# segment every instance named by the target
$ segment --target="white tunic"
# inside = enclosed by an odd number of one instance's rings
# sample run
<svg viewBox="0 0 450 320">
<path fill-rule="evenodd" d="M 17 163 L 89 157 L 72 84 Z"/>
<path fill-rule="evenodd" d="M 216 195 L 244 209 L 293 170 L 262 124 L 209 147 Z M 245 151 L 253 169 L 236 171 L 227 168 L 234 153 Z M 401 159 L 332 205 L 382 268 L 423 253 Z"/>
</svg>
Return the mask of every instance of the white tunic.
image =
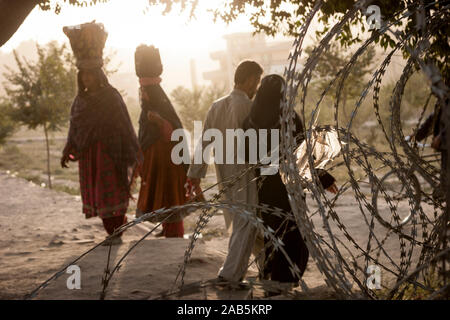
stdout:
<svg viewBox="0 0 450 320">
<path fill-rule="evenodd" d="M 228 255 L 219 273 L 219 275 L 228 280 L 237 281 L 241 280 L 245 275 L 257 232 L 256 228 L 246 219 L 239 215 L 228 212 L 224 212 L 226 224 L 228 229 L 232 221 L 233 226 L 233 230 L 230 238 Z M 249 115 L 252 103 L 245 92 L 235 88 L 229 95 L 216 101 L 209 110 L 204 124 L 203 133 L 208 129 L 214 128 L 220 130 L 223 136 L 223 140 L 224 152 L 226 148 L 226 129 L 237 129 L 242 127 L 245 118 Z M 251 182 L 255 175 L 254 170 L 247 173 L 232 186 L 227 189 L 224 195 L 227 202 L 238 202 L 255 205 L 258 203 L 257 185 L 255 181 Z M 224 186 L 222 182 L 234 176 L 238 176 L 250 166 L 247 164 L 236 164 L 237 157 L 235 149 L 235 164 L 215 164 L 217 179 L 219 186 L 222 191 Z M 205 178 L 208 164 L 203 163 L 201 164 L 191 164 L 187 175 L 191 178 Z M 211 143 L 210 141 L 202 141 L 203 151 L 207 145 Z M 225 161 L 225 151 L 224 154 L 224 163 Z"/>
</svg>

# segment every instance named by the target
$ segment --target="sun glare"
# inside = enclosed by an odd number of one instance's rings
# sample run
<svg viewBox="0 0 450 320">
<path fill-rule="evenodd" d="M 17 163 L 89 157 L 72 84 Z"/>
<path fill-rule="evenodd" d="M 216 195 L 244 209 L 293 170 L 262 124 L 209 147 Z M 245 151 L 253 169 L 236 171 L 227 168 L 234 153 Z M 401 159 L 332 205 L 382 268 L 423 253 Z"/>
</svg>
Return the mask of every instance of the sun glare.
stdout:
<svg viewBox="0 0 450 320">
<path fill-rule="evenodd" d="M 162 15 L 163 6 L 155 6 L 149 7 L 146 0 L 120 1 L 117 0 L 87 8 L 78 8 L 64 4 L 60 14 L 56 15 L 52 12 L 43 12 L 36 7 L 12 39 L 2 47 L 2 50 L 9 51 L 13 49 L 22 41 L 30 39 L 43 43 L 53 40 L 66 41 L 65 37 L 62 32 L 62 26 L 78 24 L 95 20 L 103 23 L 109 34 L 106 45 L 118 48 L 130 48 L 135 47 L 141 43 L 154 44 L 161 47 L 180 50 L 180 53 L 194 49 L 203 50 L 217 43 L 225 33 L 249 31 L 251 26 L 243 20 L 239 20 L 228 26 L 222 22 L 213 23 L 212 14 L 207 12 L 207 8 L 219 3 L 223 0 L 209 0 L 205 2 L 200 2 L 198 13 L 194 19 L 189 20 L 189 11 L 180 13 L 176 6 L 170 14 Z"/>
<path fill-rule="evenodd" d="M 165 69 L 165 83 L 169 89 L 180 85 L 187 86 L 191 85 L 191 62 L 194 61 L 199 83 L 203 82 L 202 73 L 216 69 L 218 62 L 210 58 L 210 52 L 225 50 L 226 42 L 223 36 L 232 33 L 253 31 L 246 17 L 240 18 L 228 25 L 222 21 L 214 22 L 212 13 L 206 11 L 224 0 L 201 0 L 194 19 L 189 19 L 189 10 L 182 12 L 175 6 L 170 13 L 163 15 L 164 6 L 148 6 L 148 0 L 111 0 L 106 3 L 101 3 L 95 6 L 82 8 L 74 7 L 63 3 L 61 12 L 58 16 L 52 11 L 45 11 L 35 8 L 14 35 L 0 50 L 4 52 L 10 52 L 19 46 L 22 42 L 30 40 L 43 44 L 53 40 L 68 43 L 68 39 L 62 31 L 63 26 L 75 25 L 93 21 L 103 23 L 108 34 L 105 46 L 105 54 L 119 51 L 113 64 L 119 66 L 119 73 L 134 73 L 134 50 L 140 44 L 154 45 L 159 48 Z"/>
</svg>

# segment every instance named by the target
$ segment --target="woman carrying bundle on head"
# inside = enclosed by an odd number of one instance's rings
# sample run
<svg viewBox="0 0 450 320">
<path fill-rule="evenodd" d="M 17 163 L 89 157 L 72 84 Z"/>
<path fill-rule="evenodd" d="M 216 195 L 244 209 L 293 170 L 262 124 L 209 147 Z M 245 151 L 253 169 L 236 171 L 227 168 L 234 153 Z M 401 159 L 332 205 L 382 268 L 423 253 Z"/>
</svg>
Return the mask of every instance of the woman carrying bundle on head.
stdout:
<svg viewBox="0 0 450 320">
<path fill-rule="evenodd" d="M 77 60 L 78 74 L 78 93 L 71 108 L 70 126 L 66 145 L 61 160 L 61 166 L 66 169 L 68 161 L 78 161 L 79 165 L 80 191 L 83 204 L 82 210 L 87 219 L 98 215 L 102 220 L 105 229 L 109 236 L 127 221 L 126 214 L 131 194 L 130 190 L 135 172 L 142 158 L 138 141 L 125 104 L 119 92 L 109 84 L 107 79 L 101 68 L 103 64 L 101 55 L 107 35 L 101 24 L 90 23 L 72 28 L 65 27 L 64 31 L 71 41 L 71 45 Z M 122 242 L 120 233 L 110 239 L 104 244 L 118 244 Z"/>
<path fill-rule="evenodd" d="M 186 180 L 186 165 L 174 163 L 171 158 L 172 147 L 176 143 L 171 141 L 172 130 L 183 128 L 181 122 L 169 99 L 160 85 L 161 80 L 162 66 L 158 49 L 152 46 L 141 45 L 136 50 L 135 55 L 136 73 L 139 78 L 142 111 L 139 120 L 139 141 L 144 154 L 144 161 L 141 176 L 141 184 L 136 213 L 137 217 L 161 208 L 168 208 L 186 203 L 187 199 L 184 187 Z M 175 237 L 184 237 L 184 228 L 182 216 L 176 212 L 167 216 L 162 223 L 162 232 L 156 236 Z"/>
</svg>

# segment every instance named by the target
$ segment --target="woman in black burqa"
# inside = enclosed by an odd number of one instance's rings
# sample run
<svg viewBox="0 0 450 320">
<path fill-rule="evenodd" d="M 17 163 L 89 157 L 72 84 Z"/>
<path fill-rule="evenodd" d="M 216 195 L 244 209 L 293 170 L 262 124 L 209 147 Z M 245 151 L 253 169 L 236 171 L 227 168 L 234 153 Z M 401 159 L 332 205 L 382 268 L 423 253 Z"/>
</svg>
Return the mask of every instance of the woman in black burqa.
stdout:
<svg viewBox="0 0 450 320">
<path fill-rule="evenodd" d="M 275 230 L 275 236 L 281 239 L 284 244 L 284 248 L 293 263 L 297 265 L 300 278 L 306 270 L 309 252 L 304 240 L 296 224 L 288 198 L 288 193 L 278 171 L 275 175 L 265 175 L 258 190 L 259 203 L 281 209 L 291 216 L 287 219 L 262 211 L 261 216 L 265 225 Z M 251 128 L 256 129 L 280 129 L 281 104 L 285 85 L 284 79 L 277 75 L 269 75 L 262 79 L 261 84 L 257 92 L 249 115 L 244 122 L 243 128 L 246 130 Z M 263 278 L 281 282 L 298 284 L 299 277 L 291 272 L 290 265 L 281 250 L 274 250 L 270 238 L 265 238 L 265 266 L 263 272 Z M 335 179 L 324 171 L 320 171 L 319 176 L 324 188 L 332 192 L 336 191 Z M 303 123 L 296 112 L 294 117 L 296 142 L 300 145 L 303 140 Z M 270 141 L 267 141 L 268 150 L 270 150 Z"/>
</svg>

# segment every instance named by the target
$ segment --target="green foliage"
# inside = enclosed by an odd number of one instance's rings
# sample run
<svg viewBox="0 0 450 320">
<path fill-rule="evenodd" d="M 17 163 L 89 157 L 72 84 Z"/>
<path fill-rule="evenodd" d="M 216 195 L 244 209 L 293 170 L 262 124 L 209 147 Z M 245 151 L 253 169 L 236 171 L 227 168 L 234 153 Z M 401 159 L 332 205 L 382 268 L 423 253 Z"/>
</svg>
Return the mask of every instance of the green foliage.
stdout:
<svg viewBox="0 0 450 320">
<path fill-rule="evenodd" d="M 286 35 L 296 36 L 306 21 L 308 13 L 313 9 L 316 0 L 274 0 L 270 1 L 258 0 L 225 0 L 222 5 L 211 9 L 215 20 L 220 19 L 229 23 L 241 16 L 248 16 L 256 32 L 261 32 L 271 35 L 282 33 Z M 433 36 L 430 42 L 430 49 L 425 59 L 436 64 L 441 71 L 447 83 L 450 76 L 449 61 L 450 46 L 448 40 L 448 35 L 450 31 L 450 24 L 446 23 L 449 15 L 442 14 L 436 18 L 442 22 L 442 26 L 431 31 Z M 392 22 L 399 18 L 398 14 L 406 9 L 411 11 L 417 9 L 420 4 L 424 3 L 426 7 L 425 12 L 426 17 L 430 17 L 437 9 L 443 8 L 447 1 L 440 1 L 426 0 L 422 1 L 406 0 L 377 0 L 369 1 L 367 5 L 379 5 L 383 21 L 387 23 Z M 322 35 L 328 31 L 334 21 L 353 8 L 357 0 L 329 0 L 324 2 L 318 13 L 318 19 L 324 27 L 316 32 Z M 358 12 L 356 18 L 344 25 L 341 32 L 336 36 L 343 46 L 348 46 L 362 41 L 363 35 L 367 28 L 365 14 L 366 8 L 361 8 Z M 415 47 L 422 31 L 417 28 L 417 15 L 413 14 L 406 18 L 395 26 L 402 36 L 411 35 L 409 42 L 410 47 Z M 172 12 L 174 4 L 178 4 L 183 11 L 189 9 L 193 18 L 200 0 L 148 0 L 149 5 L 161 5 L 165 7 L 164 13 Z M 105 3 L 110 0 L 57 0 L 54 9 L 57 14 L 61 11 L 61 4 L 66 3 L 76 6 L 90 6 L 100 3 Z M 377 44 L 384 49 L 395 46 L 396 41 L 387 33 L 380 35 L 373 29 Z M 44 10 L 53 10 L 49 0 L 41 0 L 39 6 Z M 424 24 L 426 30 L 429 26 L 427 20 Z M 409 53 L 405 48 L 404 55 L 408 57 Z"/>
<path fill-rule="evenodd" d="M 348 62 L 353 53 L 348 49 L 342 48 L 339 43 L 333 42 L 329 49 L 320 56 L 308 89 L 305 107 L 305 125 L 310 126 L 311 113 L 322 96 L 323 91 L 336 76 L 337 72 Z M 339 104 L 339 125 L 344 127 L 348 125 L 351 115 L 363 89 L 374 71 L 372 61 L 377 61 L 381 58 L 373 49 L 369 48 L 366 52 L 358 58 L 345 81 Z M 427 100 L 431 93 L 430 87 L 426 84 L 428 80 L 421 71 L 415 71 L 407 81 L 405 90 L 408 94 L 403 95 L 400 111 L 402 130 L 405 135 L 411 135 L 418 124 L 417 120 L 424 111 L 423 109 Z M 370 91 L 352 120 L 352 133 L 378 150 L 382 150 L 386 147 L 384 134 L 376 119 L 372 96 L 374 92 Z M 395 78 L 381 86 L 379 96 L 379 113 L 383 124 L 387 131 L 390 132 L 391 118 L 392 114 L 390 102 L 395 85 Z M 335 125 L 334 116 L 335 112 L 334 107 L 338 82 L 336 82 L 324 97 L 320 105 L 319 125 Z M 422 120 L 433 110 L 436 98 L 432 97 Z M 305 50 L 307 54 L 311 54 L 312 46 Z M 303 93 L 299 92 L 299 101 Z M 297 111 L 301 113 L 301 109 L 297 106 Z"/>
<path fill-rule="evenodd" d="M 257 0 L 225 0 L 223 5 L 213 8 L 214 19 L 220 19 L 228 23 L 230 23 L 242 15 L 248 17 L 256 32 L 261 32 L 273 36 L 279 33 L 291 36 L 297 36 L 301 27 L 305 24 L 308 14 L 313 8 L 317 0 L 275 0 L 271 1 Z M 442 14 L 434 18 L 441 23 L 441 27 L 431 30 L 430 49 L 425 58 L 426 62 L 432 62 L 438 66 L 447 84 L 450 77 L 449 58 L 450 48 L 448 37 L 450 30 L 450 24 L 448 24 L 448 9 L 446 14 Z M 379 5 L 383 23 L 393 23 L 405 9 L 412 11 L 417 9 L 422 2 L 425 6 L 425 14 L 428 20 L 423 23 L 426 31 L 430 26 L 430 16 L 446 5 L 446 1 L 440 1 L 426 0 L 422 1 L 406 0 L 377 0 L 369 1 L 367 5 Z M 318 21 L 322 23 L 322 29 L 317 31 L 317 35 L 324 35 L 338 19 L 354 7 L 358 0 L 326 0 L 318 12 Z M 345 24 L 336 38 L 344 47 L 359 43 L 365 38 L 364 34 L 367 30 L 366 18 L 365 14 L 366 8 L 361 8 L 358 12 L 356 18 Z M 416 47 L 422 31 L 418 27 L 417 14 L 413 14 L 399 22 L 393 27 L 404 39 L 407 35 L 411 36 L 408 43 L 410 48 Z M 184 7 L 190 7 L 193 12 L 198 1 L 194 0 L 149 0 L 149 4 L 166 4 L 166 10 L 170 11 L 173 3 L 179 3 Z M 388 33 L 380 34 L 374 29 L 372 33 L 376 37 L 374 42 L 384 49 L 396 46 L 396 40 Z M 405 48 L 403 52 L 405 57 L 409 56 L 409 51 Z"/>
<path fill-rule="evenodd" d="M 54 189 L 58 191 L 64 192 L 69 194 L 72 195 L 79 195 L 80 193 L 79 188 L 75 188 L 70 186 L 64 185 L 57 184 Z"/>
<path fill-rule="evenodd" d="M 73 6 L 80 7 L 84 7 L 93 6 L 97 4 L 109 2 L 111 0 L 59 0 L 55 1 L 47 0 L 39 0 L 39 6 L 42 10 L 46 11 L 53 10 L 57 14 L 61 13 L 62 8 L 62 4 L 66 3 Z M 179 4 L 182 11 L 191 8 L 191 15 L 193 16 L 198 4 L 199 0 L 148 0 L 149 5 L 162 4 L 165 8 L 163 13 L 169 13 L 172 9 L 174 4 Z"/>
<path fill-rule="evenodd" d="M 47 152 L 47 163 L 48 185 L 52 188 L 50 168 L 50 156 L 48 132 L 59 130 L 61 126 L 67 123 L 69 112 L 71 102 L 76 93 L 76 70 L 73 61 L 73 57 L 64 45 L 60 46 L 55 42 L 51 42 L 44 48 L 37 45 L 38 60 L 35 62 L 29 62 L 25 58 L 21 59 L 14 50 L 15 59 L 18 67 L 18 72 L 8 67 L 7 71 L 4 75 L 7 81 L 5 84 L 5 90 L 12 107 L 11 118 L 31 129 L 42 127 L 44 132 Z"/>
<path fill-rule="evenodd" d="M 11 115 L 12 119 L 32 129 L 42 126 L 44 130 L 53 131 L 58 130 L 60 126 L 67 123 L 70 105 L 76 93 L 76 70 L 73 62 L 73 58 L 64 45 L 60 46 L 55 42 L 51 42 L 44 48 L 37 45 L 38 59 L 36 62 L 30 62 L 23 58 L 22 59 L 14 52 L 15 59 L 18 67 L 18 72 L 8 67 L 7 71 L 4 75 L 6 79 L 5 88 L 7 95 L 12 106 L 12 110 Z"/>
<path fill-rule="evenodd" d="M 46 154 L 42 152 L 42 141 L 22 139 L 21 143 L 7 141 L 4 147 L 0 149 L 0 170 L 5 171 L 7 170 L 16 176 L 33 182 L 39 186 L 43 183 L 48 184 L 45 173 L 42 169 L 42 165 L 46 162 Z M 63 191 L 72 194 L 79 195 L 79 183 L 78 166 L 72 163 L 69 168 L 62 170 L 59 163 L 60 153 L 65 144 L 65 141 L 59 140 L 53 140 L 55 145 L 50 145 L 51 168 L 52 174 L 54 178 L 52 186 L 54 190 Z"/>
<path fill-rule="evenodd" d="M 59 14 L 62 8 L 61 6 L 63 3 L 67 3 L 74 6 L 83 7 L 92 6 L 101 3 L 105 3 L 109 1 L 110 0 L 62 0 L 56 1 L 56 3 L 54 7 L 52 9 L 52 5 L 50 0 L 40 0 L 38 3 L 40 8 L 45 11 L 51 10 L 53 9 L 57 15 L 58 14 Z"/>
<path fill-rule="evenodd" d="M 18 171 L 27 166 L 31 165 L 34 159 L 27 154 L 24 154 L 16 145 L 12 145 L 7 142 L 4 147 L 0 153 L 0 168 L 5 170 Z"/>
<path fill-rule="evenodd" d="M 344 83 L 340 98 L 340 104 L 346 118 L 349 120 L 349 116 L 347 113 L 347 102 L 353 101 L 359 97 L 366 83 L 367 78 L 372 74 L 374 67 L 375 49 L 369 46 L 368 49 L 357 59 Z M 327 50 L 320 56 L 316 67 L 314 70 L 314 75 L 312 85 L 321 92 L 325 90 L 338 73 L 350 60 L 354 53 L 349 50 L 344 48 L 334 41 Z M 334 99 L 336 99 L 338 82 L 335 82 L 331 89 L 331 93 Z M 314 47 L 310 45 L 305 51 L 308 56 L 312 53 Z"/>
<path fill-rule="evenodd" d="M 4 144 L 6 138 L 10 136 L 14 131 L 16 127 L 16 126 L 12 119 L 11 118 L 11 106 L 7 104 L 5 103 L 7 102 L 0 102 L 0 145 Z"/>
<path fill-rule="evenodd" d="M 288 35 L 297 35 L 301 27 L 306 21 L 307 13 L 311 11 L 316 1 L 312 0 L 280 0 L 267 2 L 259 0 L 244 1 L 240 0 L 228 0 L 225 5 L 214 10 L 214 14 L 227 22 L 235 20 L 238 16 L 252 12 L 250 20 L 256 31 L 272 35 L 282 32 Z M 448 55 L 450 48 L 448 41 L 449 26 L 447 22 L 443 27 L 432 31 L 434 36 L 431 40 L 431 49 L 427 58 L 437 63 L 441 70 L 448 72 Z M 318 31 L 319 35 L 327 32 L 331 25 L 330 21 L 342 17 L 342 15 L 351 10 L 357 1 L 353 0 L 326 0 L 318 13 L 319 21 L 323 23 L 323 29 Z M 362 41 L 362 36 L 366 29 L 365 8 L 362 8 L 355 19 L 343 26 L 342 32 L 336 38 L 340 40 L 342 45 L 347 46 Z M 398 13 L 406 9 L 414 10 L 420 5 L 421 1 L 401 0 L 392 1 L 388 0 L 378 0 L 367 3 L 379 6 L 384 22 L 389 22 L 399 18 Z M 411 35 L 410 46 L 416 45 L 421 31 L 417 29 L 416 14 L 405 19 L 405 23 L 396 26 L 403 35 Z M 377 37 L 376 42 L 384 49 L 395 46 L 395 40 L 388 34 L 384 34 Z M 422 1 L 426 6 L 425 16 L 430 17 L 439 7 L 443 8 L 444 2 L 436 3 L 430 0 Z M 445 22 L 446 15 L 437 18 Z M 378 31 L 373 30 L 374 35 Z M 408 55 L 407 50 L 404 55 Z"/>
<path fill-rule="evenodd" d="M 171 92 L 172 99 L 185 129 L 193 131 L 193 121 L 204 121 L 206 117 L 206 114 L 213 102 L 219 98 L 225 95 L 225 90 L 224 88 L 209 86 L 211 87 L 197 87 L 192 90 L 179 86 Z"/>
<path fill-rule="evenodd" d="M 429 269 L 422 272 L 421 277 L 422 277 L 427 288 L 420 287 L 412 283 L 405 283 L 401 285 L 397 293 L 389 299 L 414 300 L 425 300 L 430 294 L 431 289 L 437 291 L 445 286 L 445 283 L 441 283 L 443 278 L 439 276 L 439 272 L 435 266 L 431 266 Z M 381 300 L 390 298 L 391 291 L 388 287 L 378 290 L 374 291 L 375 295 Z M 436 300 L 440 300 L 448 298 L 448 289 L 446 293 L 445 289 L 441 294 L 436 297 Z"/>
</svg>

